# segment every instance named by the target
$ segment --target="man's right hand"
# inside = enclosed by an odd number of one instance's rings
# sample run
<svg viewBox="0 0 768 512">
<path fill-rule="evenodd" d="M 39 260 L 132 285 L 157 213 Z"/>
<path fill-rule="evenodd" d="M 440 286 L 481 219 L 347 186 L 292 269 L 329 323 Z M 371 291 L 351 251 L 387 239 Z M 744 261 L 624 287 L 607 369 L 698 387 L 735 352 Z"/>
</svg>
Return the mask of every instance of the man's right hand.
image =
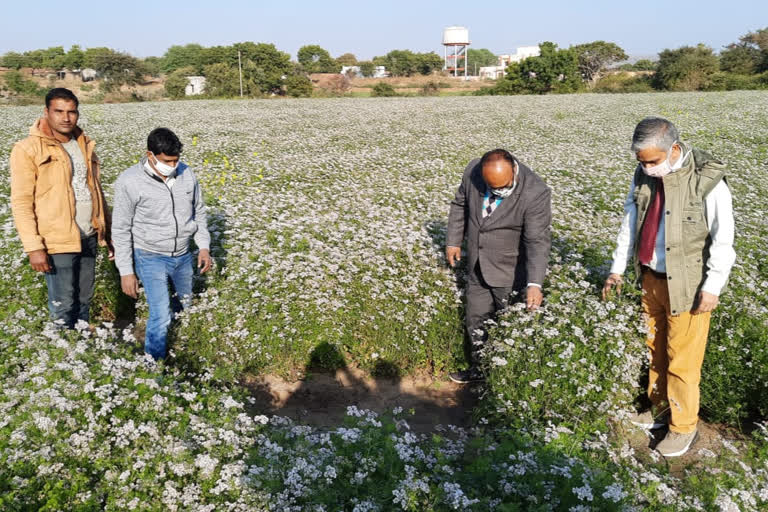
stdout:
<svg viewBox="0 0 768 512">
<path fill-rule="evenodd" d="M 121 286 L 123 293 L 134 299 L 138 299 L 138 281 L 135 274 L 130 274 L 121 276 Z"/>
<path fill-rule="evenodd" d="M 445 251 L 446 259 L 448 263 L 451 267 L 454 267 L 456 263 L 461 260 L 461 248 L 454 246 L 447 246 Z"/>
<path fill-rule="evenodd" d="M 614 286 L 618 295 L 621 291 L 623 281 L 623 277 L 620 274 L 610 273 L 605 282 L 604 286 L 602 290 L 602 298 L 604 301 L 608 299 Z"/>
<path fill-rule="evenodd" d="M 28 254 L 30 265 L 32 269 L 38 272 L 51 272 L 51 266 L 49 261 L 49 257 L 46 250 L 42 249 L 40 250 L 36 250 L 29 253 Z"/>
</svg>

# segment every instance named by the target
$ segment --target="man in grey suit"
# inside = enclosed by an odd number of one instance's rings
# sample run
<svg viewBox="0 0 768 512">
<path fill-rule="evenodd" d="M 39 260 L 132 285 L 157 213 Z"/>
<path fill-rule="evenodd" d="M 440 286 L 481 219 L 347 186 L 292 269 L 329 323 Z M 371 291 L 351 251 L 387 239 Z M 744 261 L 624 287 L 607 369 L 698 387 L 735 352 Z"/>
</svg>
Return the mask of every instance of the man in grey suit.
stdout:
<svg viewBox="0 0 768 512">
<path fill-rule="evenodd" d="M 483 376 L 478 366 L 478 353 L 488 336 L 483 324 L 507 305 L 510 294 L 525 288 L 525 301 L 530 310 L 538 308 L 543 300 L 542 287 L 546 272 L 551 244 L 550 230 L 551 218 L 551 191 L 542 179 L 505 149 L 495 149 L 470 162 L 465 170 L 461 184 L 451 204 L 447 229 L 446 259 L 452 268 L 461 258 L 461 246 L 466 237 L 468 278 L 466 286 L 466 328 L 470 366 L 468 370 L 453 373 L 449 376 L 454 382 L 465 383 L 482 380 Z"/>
</svg>

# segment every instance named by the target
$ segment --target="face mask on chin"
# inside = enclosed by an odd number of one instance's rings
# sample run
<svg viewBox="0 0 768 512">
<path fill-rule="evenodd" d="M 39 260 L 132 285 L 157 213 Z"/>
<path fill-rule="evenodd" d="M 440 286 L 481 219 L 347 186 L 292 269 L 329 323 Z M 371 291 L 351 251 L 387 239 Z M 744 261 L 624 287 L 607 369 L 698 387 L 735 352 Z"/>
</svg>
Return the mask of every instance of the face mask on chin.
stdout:
<svg viewBox="0 0 768 512">
<path fill-rule="evenodd" d="M 177 166 L 171 166 L 163 162 L 159 161 L 153 153 L 152 156 L 156 161 L 150 165 L 149 157 L 144 165 L 150 172 L 155 170 L 159 173 L 165 177 L 169 177 L 176 172 Z"/>
<path fill-rule="evenodd" d="M 496 196 L 498 196 L 502 198 L 507 198 L 513 192 L 514 188 L 513 186 L 506 186 L 508 187 L 498 188 L 490 188 L 491 193 Z"/>
</svg>

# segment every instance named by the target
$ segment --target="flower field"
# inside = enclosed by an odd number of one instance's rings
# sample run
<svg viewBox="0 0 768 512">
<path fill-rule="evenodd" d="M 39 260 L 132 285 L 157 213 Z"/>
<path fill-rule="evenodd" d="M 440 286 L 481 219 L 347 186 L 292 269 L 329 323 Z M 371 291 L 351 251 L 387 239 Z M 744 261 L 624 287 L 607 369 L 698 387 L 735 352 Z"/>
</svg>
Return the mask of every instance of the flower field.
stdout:
<svg viewBox="0 0 768 512">
<path fill-rule="evenodd" d="M 13 142 L 25 136 L 41 107 L 4 108 L 0 120 L 0 340 L 0 510 L 311 510 L 315 511 L 456 510 L 694 510 L 768 510 L 768 236 L 768 94 L 759 92 L 670 94 L 300 100 L 206 101 L 81 106 L 81 125 L 96 141 L 108 198 L 117 175 L 141 156 L 151 128 L 171 127 L 185 143 L 183 158 L 199 176 L 207 200 L 215 269 L 196 281 L 197 296 L 172 333 L 171 360 L 160 366 L 144 358 L 130 326 L 134 308 L 120 292 L 115 270 L 101 254 L 93 314 L 97 329 L 63 334 L 46 326 L 45 284 L 28 266 L 10 215 L 8 158 Z M 702 418 L 730 433 L 680 467 L 633 445 L 621 422 L 642 390 L 646 365 L 638 291 L 627 285 L 621 297 L 606 303 L 599 300 L 634 163 L 628 147 L 635 123 L 646 115 L 661 115 L 675 122 L 686 140 L 727 162 L 736 219 L 736 264 L 712 324 L 702 382 Z M 344 424 L 334 429 L 316 429 L 262 413 L 239 383 L 243 375 L 276 374 L 290 379 L 349 363 L 381 377 L 425 372 L 439 378 L 464 364 L 461 321 L 464 269 L 449 270 L 442 256 L 448 207 L 467 161 L 494 147 L 506 147 L 539 173 L 553 189 L 553 246 L 543 308 L 533 314 L 514 304 L 497 319 L 485 355 L 486 380 L 472 429 L 445 426 L 425 435 L 408 430 L 408 410 L 379 414 L 350 407 Z M 142 298 L 134 310 L 139 323 L 147 314 Z"/>
</svg>

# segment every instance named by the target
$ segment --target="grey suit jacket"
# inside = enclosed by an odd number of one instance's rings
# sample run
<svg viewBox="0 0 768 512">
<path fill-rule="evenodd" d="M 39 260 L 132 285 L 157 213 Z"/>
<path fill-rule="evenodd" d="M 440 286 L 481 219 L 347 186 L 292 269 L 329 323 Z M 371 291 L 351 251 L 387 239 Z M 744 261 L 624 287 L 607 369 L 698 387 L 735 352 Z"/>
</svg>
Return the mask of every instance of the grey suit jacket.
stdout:
<svg viewBox="0 0 768 512">
<path fill-rule="evenodd" d="M 483 218 L 482 213 L 486 184 L 482 177 L 480 159 L 474 159 L 466 167 L 461 184 L 454 199 L 451 203 L 447 229 L 447 246 L 460 246 L 466 236 L 467 262 L 469 270 L 474 269 L 478 260 L 484 281 L 492 287 L 523 287 L 528 283 L 543 284 L 548 262 L 551 243 L 551 191 L 541 178 L 525 165 L 518 162 L 518 183 L 512 194 L 503 200 L 490 216 Z"/>
</svg>

